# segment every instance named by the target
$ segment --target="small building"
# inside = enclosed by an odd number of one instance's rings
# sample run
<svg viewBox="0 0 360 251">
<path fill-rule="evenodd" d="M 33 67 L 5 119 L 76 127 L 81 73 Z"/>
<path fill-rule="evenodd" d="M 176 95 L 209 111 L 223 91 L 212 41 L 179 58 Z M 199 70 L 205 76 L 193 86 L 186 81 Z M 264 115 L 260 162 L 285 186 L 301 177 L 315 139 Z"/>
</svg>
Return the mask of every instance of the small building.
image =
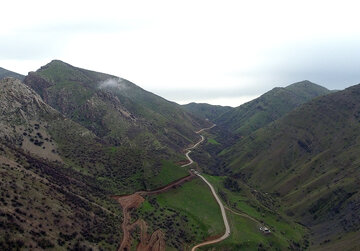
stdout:
<svg viewBox="0 0 360 251">
<path fill-rule="evenodd" d="M 266 234 L 272 233 L 271 232 L 271 230 L 265 226 L 262 226 L 258 229 L 261 231 Z"/>
</svg>

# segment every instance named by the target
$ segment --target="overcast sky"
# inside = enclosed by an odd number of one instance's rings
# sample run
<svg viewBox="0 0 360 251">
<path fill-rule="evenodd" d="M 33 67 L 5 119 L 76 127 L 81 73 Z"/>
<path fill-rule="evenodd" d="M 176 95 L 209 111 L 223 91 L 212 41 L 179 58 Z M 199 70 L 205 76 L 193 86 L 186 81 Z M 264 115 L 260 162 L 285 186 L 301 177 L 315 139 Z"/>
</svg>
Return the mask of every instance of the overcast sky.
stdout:
<svg viewBox="0 0 360 251">
<path fill-rule="evenodd" d="M 210 1 L 185 0 L 177 1 L 168 0 L 120 1 L 66 1 L 30 1 L 2 0 L 0 19 L 0 67 L 26 74 L 55 59 L 59 59 L 75 66 L 116 75 L 127 79 L 147 90 L 179 103 L 187 103 L 192 101 L 235 106 L 254 98 L 276 86 L 283 86 L 306 79 L 332 89 L 342 89 L 360 82 L 360 5 L 355 1 L 307 0 L 298 1 L 288 0 Z"/>
</svg>

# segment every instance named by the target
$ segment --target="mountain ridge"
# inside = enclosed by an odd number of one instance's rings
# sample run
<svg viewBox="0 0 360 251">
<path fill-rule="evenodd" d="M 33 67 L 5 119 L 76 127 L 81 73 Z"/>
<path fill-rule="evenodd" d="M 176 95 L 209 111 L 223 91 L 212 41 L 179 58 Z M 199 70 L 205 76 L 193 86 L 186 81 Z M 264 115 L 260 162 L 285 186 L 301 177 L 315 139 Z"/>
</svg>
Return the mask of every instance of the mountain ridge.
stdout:
<svg viewBox="0 0 360 251">
<path fill-rule="evenodd" d="M 216 119 L 215 123 L 228 129 L 242 136 L 252 132 L 281 117 L 296 107 L 316 97 L 330 93 L 330 91 L 323 87 L 306 80 L 304 81 L 298 82 L 285 87 L 276 87 L 257 98 L 231 110 Z"/>
<path fill-rule="evenodd" d="M 15 72 L 5 69 L 1 67 L 0 68 L 0 80 L 5 78 L 8 77 L 12 77 L 20 80 L 20 82 L 21 80 L 22 82 L 25 77 L 25 76 Z"/>
<path fill-rule="evenodd" d="M 164 144 L 177 151 L 191 142 L 196 136 L 194 131 L 207 123 L 183 111 L 179 105 L 168 101 L 156 95 L 146 91 L 127 80 L 110 75 L 86 70 L 72 66 L 59 60 L 55 60 L 40 68 L 37 72 L 29 73 L 24 82 L 40 94 L 47 103 L 67 116 L 91 130 L 96 134 L 106 140 L 120 144 L 141 144 L 136 139 L 136 135 L 145 133 L 152 137 L 153 147 L 160 145 L 156 142 L 160 139 L 159 143 Z M 151 147 L 148 143 L 143 147 Z M 183 126 L 179 126 L 181 120 Z M 159 133 L 165 130 L 165 133 Z"/>
</svg>

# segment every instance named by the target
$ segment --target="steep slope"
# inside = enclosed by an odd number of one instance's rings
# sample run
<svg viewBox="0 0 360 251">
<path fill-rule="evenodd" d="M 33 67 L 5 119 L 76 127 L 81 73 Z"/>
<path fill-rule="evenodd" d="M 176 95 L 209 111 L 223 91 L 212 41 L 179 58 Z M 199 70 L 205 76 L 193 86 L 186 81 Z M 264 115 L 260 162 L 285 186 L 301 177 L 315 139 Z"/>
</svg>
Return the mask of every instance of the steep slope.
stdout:
<svg viewBox="0 0 360 251">
<path fill-rule="evenodd" d="M 233 108 L 228 106 L 212 105 L 205 103 L 195 103 L 193 102 L 182 106 L 185 110 L 199 117 L 210 120 L 211 121 L 215 121 L 218 117 L 227 112 L 231 111 Z"/>
<path fill-rule="evenodd" d="M 22 75 L 5 69 L 0 67 L 0 80 L 8 77 L 12 77 L 18 79 L 22 81 L 22 80 L 26 77 Z"/>
<path fill-rule="evenodd" d="M 239 135 L 246 135 L 278 119 L 298 106 L 316 97 L 330 93 L 330 91 L 325 88 L 308 81 L 303 81 L 301 82 L 295 83 L 284 88 L 275 88 L 259 97 L 224 114 L 215 120 L 215 123 Z"/>
<path fill-rule="evenodd" d="M 279 197 L 289 215 L 294 217 L 311 228 L 313 247 L 325 246 L 330 247 L 342 238 L 342 244 L 347 248 L 359 247 L 360 243 L 353 241 L 352 235 L 359 234 L 360 227 L 360 167 L 360 84 L 342 91 L 327 95 L 306 103 L 284 117 L 244 138 L 223 153 L 223 164 L 230 169 L 233 177 L 240 178 L 255 188 Z"/>
<path fill-rule="evenodd" d="M 135 145 L 147 151 L 169 152 L 169 150 L 179 151 L 185 146 L 191 143 L 196 137 L 194 131 L 202 126 L 206 126 L 207 122 L 187 113 L 178 105 L 144 90 L 127 80 L 110 75 L 81 69 L 60 61 L 56 60 L 40 68 L 37 72 L 33 72 L 28 75 L 24 82 L 41 95 L 44 101 L 68 117 L 86 127 L 107 142 L 121 146 Z"/>
<path fill-rule="evenodd" d="M 76 162 L 91 163 L 82 161 L 87 157 L 91 157 L 93 150 L 99 149 L 99 156 L 104 145 L 98 146 L 96 136 L 86 129 L 75 123 L 66 119 L 59 113 L 49 106 L 32 90 L 19 81 L 12 78 L 7 78 L 0 81 L 0 180 L 0 250 L 14 250 L 21 249 L 25 250 L 50 248 L 61 249 L 115 249 L 119 243 L 121 231 L 120 227 L 115 223 L 121 221 L 121 212 L 115 203 L 108 197 L 109 191 L 91 175 L 77 170 Z M 96 160 L 91 167 L 100 173 L 102 169 L 98 165 L 101 161 Z M 86 150 L 80 148 L 74 142 L 79 142 Z M 82 157 L 75 156 L 82 154 Z"/>
</svg>

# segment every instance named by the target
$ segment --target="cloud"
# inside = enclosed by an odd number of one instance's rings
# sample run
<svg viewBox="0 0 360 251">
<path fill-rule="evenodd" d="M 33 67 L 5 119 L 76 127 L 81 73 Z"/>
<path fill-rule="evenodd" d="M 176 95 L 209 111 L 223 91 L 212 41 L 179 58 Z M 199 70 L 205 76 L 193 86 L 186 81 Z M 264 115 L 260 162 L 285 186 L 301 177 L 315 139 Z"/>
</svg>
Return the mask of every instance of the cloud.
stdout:
<svg viewBox="0 0 360 251">
<path fill-rule="evenodd" d="M 128 89 L 128 87 L 123 79 L 119 78 L 110 78 L 104 81 L 100 82 L 98 88 L 101 89 L 105 89 L 114 88 L 123 91 Z"/>
<path fill-rule="evenodd" d="M 358 9 L 360 5 L 359 1 L 313 1 L 307 0 L 296 2 L 285 0 L 263 1 L 191 1 L 187 0 L 176 2 L 163 0 L 147 1 L 117 1 L 106 0 L 102 2 L 80 0 L 76 1 L 65 0 L 58 3 L 36 0 L 22 3 L 21 9 L 16 1 L 6 1 L 1 5 L 4 10 L 17 9 L 16 16 L 10 11 L 4 11 L 0 17 L 0 22 L 4 24 L 0 26 L 0 66 L 21 73 L 36 69 L 55 58 L 59 59 L 80 67 L 126 78 L 147 90 L 157 93 L 165 98 L 180 102 L 181 100 L 198 101 L 205 99 L 224 102 L 218 98 L 250 97 L 261 94 L 277 86 L 284 86 L 306 79 L 333 89 L 340 89 L 360 82 L 360 72 L 357 68 L 360 63 L 360 37 Z M 100 88 L 124 88 L 116 78 L 99 84 Z"/>
</svg>

